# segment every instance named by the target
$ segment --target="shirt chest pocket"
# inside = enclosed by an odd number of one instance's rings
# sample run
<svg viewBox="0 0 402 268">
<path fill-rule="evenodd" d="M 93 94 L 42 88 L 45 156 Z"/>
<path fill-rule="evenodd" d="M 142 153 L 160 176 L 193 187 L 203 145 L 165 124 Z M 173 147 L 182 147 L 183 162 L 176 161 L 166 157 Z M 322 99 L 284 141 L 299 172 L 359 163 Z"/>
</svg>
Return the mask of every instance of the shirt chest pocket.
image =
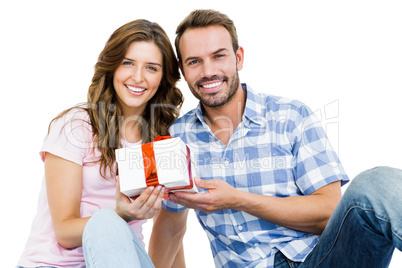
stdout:
<svg viewBox="0 0 402 268">
<path fill-rule="evenodd" d="M 236 152 L 234 152 L 234 167 L 236 176 L 234 176 L 234 186 L 245 191 L 260 194 L 275 196 L 287 195 L 286 187 L 289 187 L 293 188 L 294 183 L 292 171 L 292 160 L 293 158 L 290 150 L 279 147 L 272 143 L 256 144 L 254 146 L 250 146 Z"/>
</svg>

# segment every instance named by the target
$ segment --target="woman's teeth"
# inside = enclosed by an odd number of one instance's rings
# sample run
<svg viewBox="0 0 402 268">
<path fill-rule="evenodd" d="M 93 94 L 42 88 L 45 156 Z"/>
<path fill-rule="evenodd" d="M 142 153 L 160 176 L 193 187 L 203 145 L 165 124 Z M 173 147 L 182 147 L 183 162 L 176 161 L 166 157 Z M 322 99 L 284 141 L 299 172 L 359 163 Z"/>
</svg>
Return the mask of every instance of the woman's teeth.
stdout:
<svg viewBox="0 0 402 268">
<path fill-rule="evenodd" d="M 146 90 L 145 88 L 139 88 L 127 85 L 125 86 L 130 90 L 134 92 L 142 92 Z"/>
</svg>

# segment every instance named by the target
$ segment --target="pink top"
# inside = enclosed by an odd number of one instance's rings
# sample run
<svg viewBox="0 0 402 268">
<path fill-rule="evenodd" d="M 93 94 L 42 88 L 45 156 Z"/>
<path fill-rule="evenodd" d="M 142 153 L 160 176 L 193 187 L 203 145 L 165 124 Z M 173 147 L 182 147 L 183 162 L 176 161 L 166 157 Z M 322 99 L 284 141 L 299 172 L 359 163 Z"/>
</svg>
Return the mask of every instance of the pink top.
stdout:
<svg viewBox="0 0 402 268">
<path fill-rule="evenodd" d="M 46 138 L 40 152 L 41 157 L 44 162 L 46 152 L 47 152 L 78 164 L 83 167 L 83 185 L 81 203 L 81 217 L 87 217 L 92 215 L 98 210 L 102 208 L 115 208 L 115 179 L 111 177 L 109 172 L 107 181 L 99 173 L 100 162 L 92 163 L 99 159 L 100 153 L 97 148 L 93 154 L 92 131 L 87 112 L 80 109 L 74 109 L 66 115 L 54 122 L 51 126 L 50 132 Z M 40 192 L 37 213 L 33 221 L 31 232 L 21 258 L 18 265 L 28 267 L 44 266 L 65 267 L 85 267 L 85 263 L 81 247 L 67 250 L 60 246 L 56 240 L 48 205 L 46 190 L 45 179 L 43 179 L 42 188 Z M 143 241 L 142 226 L 146 220 L 130 222 L 130 226 L 141 242 Z M 125 147 L 129 145 L 123 142 Z"/>
</svg>

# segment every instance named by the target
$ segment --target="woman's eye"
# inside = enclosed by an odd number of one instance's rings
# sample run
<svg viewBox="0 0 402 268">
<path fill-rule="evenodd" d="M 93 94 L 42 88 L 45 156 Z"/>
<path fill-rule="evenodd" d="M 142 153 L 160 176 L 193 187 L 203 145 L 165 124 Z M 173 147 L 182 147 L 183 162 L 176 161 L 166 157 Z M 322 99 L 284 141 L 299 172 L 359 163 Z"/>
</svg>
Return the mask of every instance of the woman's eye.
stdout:
<svg viewBox="0 0 402 268">
<path fill-rule="evenodd" d="M 124 60 L 123 65 L 132 65 L 132 62 L 126 61 L 125 62 Z"/>
<path fill-rule="evenodd" d="M 152 71 L 157 71 L 157 69 L 155 67 L 151 66 L 149 66 L 148 69 Z"/>
</svg>

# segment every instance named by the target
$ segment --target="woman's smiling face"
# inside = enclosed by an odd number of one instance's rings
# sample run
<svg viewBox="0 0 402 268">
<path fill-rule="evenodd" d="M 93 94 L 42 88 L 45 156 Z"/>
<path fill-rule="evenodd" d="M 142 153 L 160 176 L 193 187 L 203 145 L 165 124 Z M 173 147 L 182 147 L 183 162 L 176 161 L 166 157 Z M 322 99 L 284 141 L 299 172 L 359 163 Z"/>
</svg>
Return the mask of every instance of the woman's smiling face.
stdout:
<svg viewBox="0 0 402 268">
<path fill-rule="evenodd" d="M 124 116 L 128 117 L 132 115 L 141 115 L 145 109 L 148 102 L 155 94 L 161 82 L 163 74 L 163 59 L 160 49 L 152 42 L 139 41 L 141 42 L 133 42 L 129 47 L 121 64 L 114 73 L 113 84 L 117 95 L 118 101 L 121 106 Z"/>
</svg>

